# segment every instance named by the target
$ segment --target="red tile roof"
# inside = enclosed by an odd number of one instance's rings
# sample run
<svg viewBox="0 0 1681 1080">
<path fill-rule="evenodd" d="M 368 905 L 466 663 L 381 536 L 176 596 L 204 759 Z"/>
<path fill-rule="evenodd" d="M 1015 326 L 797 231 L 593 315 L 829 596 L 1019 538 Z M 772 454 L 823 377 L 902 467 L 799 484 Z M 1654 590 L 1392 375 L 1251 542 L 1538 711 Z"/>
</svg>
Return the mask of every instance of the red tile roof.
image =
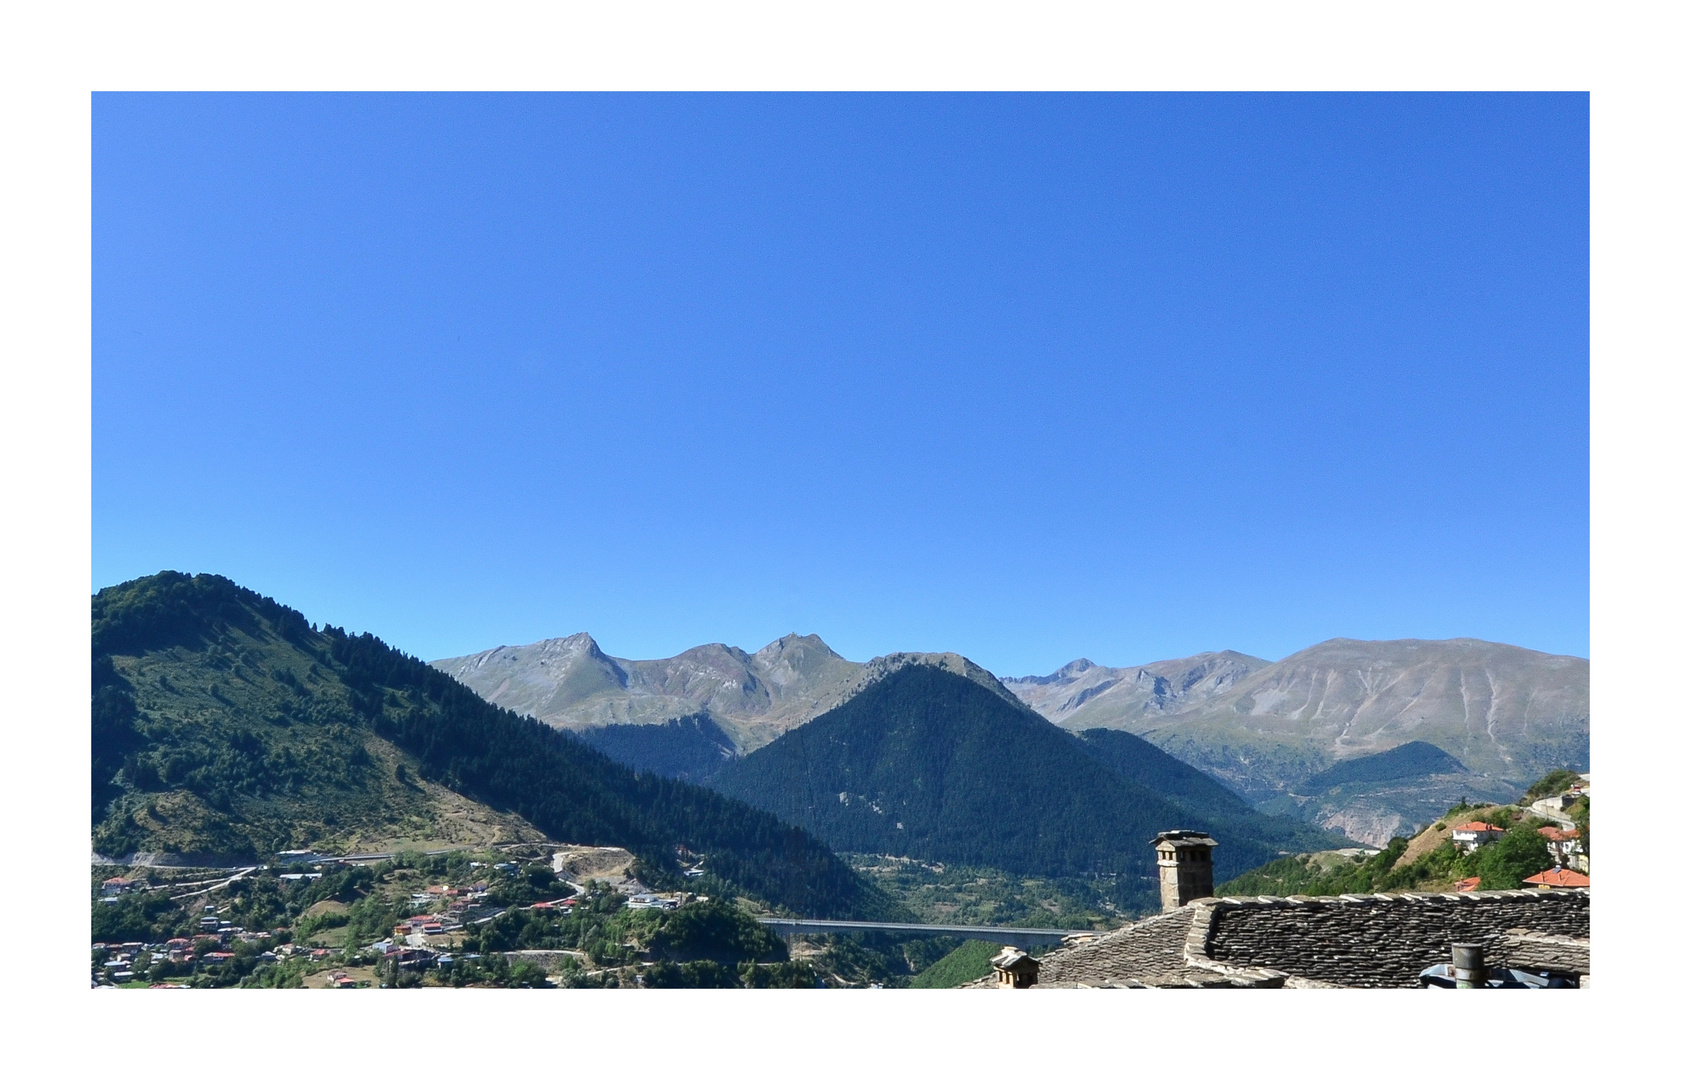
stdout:
<svg viewBox="0 0 1681 1080">
<path fill-rule="evenodd" d="M 1589 887 L 1589 877 L 1573 870 L 1555 867 L 1524 879 L 1524 883 L 1545 887 L 1584 888 Z"/>
<path fill-rule="evenodd" d="M 1562 829 L 1552 826 L 1543 826 L 1536 831 L 1546 839 L 1555 842 L 1575 839 L 1579 837 L 1579 832 L 1576 828 Z"/>
<path fill-rule="evenodd" d="M 1453 888 L 1455 892 L 1468 892 L 1475 891 L 1480 884 L 1480 876 L 1475 876 L 1457 881 L 1453 883 Z"/>
<path fill-rule="evenodd" d="M 1454 826 L 1454 831 L 1485 832 L 1503 832 L 1503 829 L 1481 821 L 1473 821 Z"/>
</svg>

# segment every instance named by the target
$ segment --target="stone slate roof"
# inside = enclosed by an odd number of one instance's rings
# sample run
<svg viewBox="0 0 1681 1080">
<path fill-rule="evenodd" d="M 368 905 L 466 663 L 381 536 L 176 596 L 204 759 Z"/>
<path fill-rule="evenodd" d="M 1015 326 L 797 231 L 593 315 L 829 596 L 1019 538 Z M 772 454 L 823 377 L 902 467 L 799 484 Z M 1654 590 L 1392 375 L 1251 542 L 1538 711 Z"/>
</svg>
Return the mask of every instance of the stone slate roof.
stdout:
<svg viewBox="0 0 1681 1080">
<path fill-rule="evenodd" d="M 1217 977 L 1217 973 L 1191 968 L 1184 957 L 1184 946 L 1197 909 L 1188 907 L 1140 921 L 1092 940 L 1053 951 L 1042 957 L 1038 985 L 1103 986 L 1129 981 L 1142 981 L 1149 984 L 1181 983 L 1194 975 Z"/>
<path fill-rule="evenodd" d="M 1512 953 L 1513 932 L 1575 942 L 1572 962 L 1585 965 L 1589 899 L 1587 890 L 1514 890 L 1497 892 L 1353 895 L 1337 897 L 1260 897 L 1200 899 L 1181 909 L 1136 923 L 1091 941 L 1056 950 L 1041 957 L 1040 987 L 1171 986 L 1271 986 L 1418 987 L 1420 971 L 1448 960 L 1451 943 L 1479 941 L 1495 959 Z M 1551 942 L 1556 960 L 1566 946 Z"/>
<path fill-rule="evenodd" d="M 1580 975 L 1589 975 L 1589 944 L 1587 939 L 1538 933 L 1526 930 L 1512 930 L 1503 935 L 1500 944 L 1485 954 L 1485 963 L 1494 966 Z"/>
</svg>

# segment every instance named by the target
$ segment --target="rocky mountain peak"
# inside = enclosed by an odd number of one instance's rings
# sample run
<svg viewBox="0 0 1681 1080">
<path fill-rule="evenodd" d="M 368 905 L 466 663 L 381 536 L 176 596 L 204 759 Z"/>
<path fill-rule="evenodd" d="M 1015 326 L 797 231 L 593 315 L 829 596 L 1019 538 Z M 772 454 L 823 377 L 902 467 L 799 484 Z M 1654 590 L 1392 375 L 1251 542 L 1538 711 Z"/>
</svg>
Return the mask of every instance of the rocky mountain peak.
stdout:
<svg viewBox="0 0 1681 1080">
<path fill-rule="evenodd" d="M 771 642 L 751 655 L 755 665 L 768 668 L 784 661 L 797 666 L 813 661 L 821 662 L 840 657 L 818 636 L 790 633 Z"/>
</svg>

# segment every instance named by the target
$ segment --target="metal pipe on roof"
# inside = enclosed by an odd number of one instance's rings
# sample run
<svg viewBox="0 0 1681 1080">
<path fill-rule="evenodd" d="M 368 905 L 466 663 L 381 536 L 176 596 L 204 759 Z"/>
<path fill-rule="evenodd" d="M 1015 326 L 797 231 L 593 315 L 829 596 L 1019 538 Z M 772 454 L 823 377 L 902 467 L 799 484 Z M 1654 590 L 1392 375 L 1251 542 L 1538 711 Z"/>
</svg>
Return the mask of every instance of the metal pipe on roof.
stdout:
<svg viewBox="0 0 1681 1080">
<path fill-rule="evenodd" d="M 1479 943 L 1452 943 L 1451 948 L 1451 966 L 1456 988 L 1486 988 L 1487 973 L 1484 967 L 1483 945 Z"/>
</svg>

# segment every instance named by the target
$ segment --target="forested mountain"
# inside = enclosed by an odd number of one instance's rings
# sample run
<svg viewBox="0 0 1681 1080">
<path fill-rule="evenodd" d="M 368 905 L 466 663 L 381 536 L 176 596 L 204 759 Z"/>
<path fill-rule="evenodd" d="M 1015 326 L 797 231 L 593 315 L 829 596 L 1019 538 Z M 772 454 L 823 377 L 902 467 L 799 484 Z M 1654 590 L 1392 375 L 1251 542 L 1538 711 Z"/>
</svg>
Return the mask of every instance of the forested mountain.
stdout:
<svg viewBox="0 0 1681 1080">
<path fill-rule="evenodd" d="M 110 857 L 145 850 L 246 857 L 309 844 L 368 850 L 400 838 L 445 841 L 532 837 L 627 847 L 655 872 L 674 870 L 677 844 L 705 854 L 710 875 L 797 914 L 860 918 L 889 913 L 889 902 L 806 832 L 713 791 L 626 768 L 565 734 L 492 705 L 441 672 L 367 635 L 311 626 L 302 615 L 220 577 L 167 572 L 101 590 L 92 602 L 94 845 Z"/>
<path fill-rule="evenodd" d="M 1142 743 L 1082 742 L 1025 707 L 972 681 L 933 667 L 913 665 L 888 675 L 842 705 L 720 770 L 713 786 L 810 829 L 837 850 L 891 854 L 1045 875 L 1116 874 L 1146 897 L 1155 887 L 1153 836 L 1168 828 L 1202 828 L 1219 833 L 1218 872 L 1227 876 L 1266 863 L 1282 850 L 1308 850 L 1335 845 L 1334 838 L 1301 823 L 1259 814 L 1206 778 L 1199 781 Z M 1140 774 L 1169 784 L 1182 796 L 1208 795 L 1213 805 L 1183 804 L 1116 770 L 1108 762 L 1144 761 Z"/>
</svg>

